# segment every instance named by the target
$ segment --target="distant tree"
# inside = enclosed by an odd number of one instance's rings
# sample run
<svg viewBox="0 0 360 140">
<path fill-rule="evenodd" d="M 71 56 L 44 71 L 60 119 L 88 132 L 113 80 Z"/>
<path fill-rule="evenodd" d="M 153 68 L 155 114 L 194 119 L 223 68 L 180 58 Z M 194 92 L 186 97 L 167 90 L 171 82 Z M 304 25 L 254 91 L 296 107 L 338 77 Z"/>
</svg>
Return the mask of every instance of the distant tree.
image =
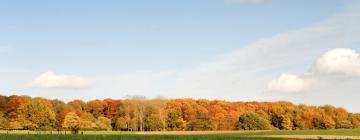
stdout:
<svg viewBox="0 0 360 140">
<path fill-rule="evenodd" d="M 181 112 L 180 112 L 176 110 L 172 109 L 170 110 L 169 111 L 167 117 L 167 128 L 169 128 L 169 130 L 183 130 L 185 127 L 185 121 L 183 120 Z"/>
<path fill-rule="evenodd" d="M 124 130 L 128 128 L 127 119 L 123 117 L 118 117 L 120 118 L 117 118 L 115 125 L 115 129 L 120 130 Z"/>
<path fill-rule="evenodd" d="M 216 130 L 223 130 L 232 129 L 228 127 L 231 126 L 231 122 L 229 117 L 228 114 L 224 108 L 217 104 L 213 105 L 212 105 L 207 109 L 209 112 L 209 114 L 214 121 L 216 126 Z"/>
<path fill-rule="evenodd" d="M 10 96 L 8 101 L 5 106 L 6 110 L 7 118 L 11 121 L 16 121 L 16 118 L 17 120 L 20 114 L 19 109 L 19 108 L 29 103 L 27 102 L 30 102 L 31 98 L 26 96 Z"/>
<path fill-rule="evenodd" d="M 215 125 L 214 121 L 206 114 L 205 113 L 201 115 L 200 114 L 198 118 L 192 121 L 188 124 L 186 129 L 192 131 L 205 131 L 214 130 L 216 126 Z"/>
<path fill-rule="evenodd" d="M 352 124 L 354 128 L 360 128 L 360 114 L 349 114 L 349 120 Z"/>
<path fill-rule="evenodd" d="M 80 129 L 83 130 L 93 130 L 97 128 L 97 126 L 95 122 L 96 122 L 96 120 L 91 113 L 85 112 L 81 114 L 80 119 L 81 120 L 80 123 Z"/>
<path fill-rule="evenodd" d="M 186 99 L 173 99 L 169 100 L 161 98 L 149 100 L 143 97 L 131 97 L 124 100 L 115 100 L 111 99 L 87 101 L 76 100 L 65 103 L 59 100 L 50 100 L 42 98 L 33 98 L 26 96 L 12 96 L 8 97 L 0 95 L 0 129 L 39 130 L 49 130 L 54 129 L 59 130 L 63 128 L 71 130 L 76 133 L 80 130 L 118 130 L 141 131 L 178 130 L 232 130 L 239 129 L 248 130 L 271 129 L 291 130 L 292 129 L 315 129 L 360 128 L 360 114 L 349 113 L 345 109 L 332 106 L 331 105 L 319 106 L 295 105 L 288 102 L 234 102 Z"/>
<path fill-rule="evenodd" d="M 80 121 L 81 121 L 79 116 L 75 113 L 73 112 L 69 112 L 65 117 L 64 121 L 62 125 L 63 128 L 70 129 L 72 132 L 72 134 L 78 134 L 78 132 L 80 128 Z"/>
<path fill-rule="evenodd" d="M 65 115 L 69 112 L 71 112 L 70 107 L 66 104 L 63 102 L 59 100 L 51 100 L 51 103 L 53 107 L 53 110 L 56 115 L 56 126 L 55 126 L 57 130 L 60 130 L 62 126 L 61 126 L 65 117 Z"/>
<path fill-rule="evenodd" d="M 6 112 L 6 104 L 8 101 L 8 97 L 0 95 L 0 111 L 2 112 Z"/>
<path fill-rule="evenodd" d="M 93 130 L 97 128 L 97 127 L 96 123 L 89 121 L 84 120 L 80 120 L 80 126 L 79 126 L 81 130 Z"/>
<path fill-rule="evenodd" d="M 317 115 L 315 116 L 314 116 L 312 120 L 312 124 L 315 129 L 334 129 L 336 127 L 336 123 L 335 122 L 330 116 L 324 115 Z"/>
<path fill-rule="evenodd" d="M 291 116 L 285 115 L 284 115 L 275 114 L 271 115 L 271 124 L 279 129 L 284 130 L 291 130 L 293 125 L 292 126 L 292 121 L 290 117 Z"/>
<path fill-rule="evenodd" d="M 106 105 L 103 112 L 104 112 L 104 116 L 110 119 L 111 119 L 112 126 L 114 126 L 116 122 L 116 120 L 119 116 L 120 114 L 120 110 L 119 110 L 122 103 L 121 101 L 117 100 L 109 99 L 105 99 Z"/>
<path fill-rule="evenodd" d="M 54 108 L 53 110 L 52 105 L 48 100 L 44 99 L 37 98 L 32 100 L 26 105 L 20 108 L 20 113 L 25 116 L 21 116 L 26 120 L 23 123 L 26 128 L 31 129 L 35 129 L 50 130 L 54 128 L 56 124 L 56 115 L 54 112 Z"/>
<path fill-rule="evenodd" d="M 2 129 L 4 125 L 4 123 L 6 122 L 6 118 L 5 120 L 3 112 L 0 112 L 0 129 Z"/>
<path fill-rule="evenodd" d="M 266 120 L 255 113 L 249 112 L 250 113 L 246 113 L 240 116 L 239 120 L 238 129 L 243 130 L 269 130 L 270 128 L 270 123 Z"/>
<path fill-rule="evenodd" d="M 101 116 L 96 120 L 97 129 L 100 130 L 110 130 L 112 129 L 111 124 L 111 120 L 105 117 Z"/>
<path fill-rule="evenodd" d="M 348 129 L 353 128 L 353 123 L 352 125 L 351 121 L 347 120 L 343 120 L 341 121 L 336 124 L 336 128 L 337 128 L 340 129 L 338 128 Z"/>
<path fill-rule="evenodd" d="M 88 112 L 92 113 L 94 117 L 99 118 L 97 117 L 104 116 L 105 112 L 103 112 L 107 110 L 106 106 L 107 108 L 107 103 L 101 100 L 94 100 L 87 103 L 87 108 Z"/>
<path fill-rule="evenodd" d="M 164 123 L 159 116 L 155 115 L 153 115 L 151 116 L 146 118 L 145 120 L 144 127 L 145 131 L 159 131 L 163 129 L 164 127 Z"/>
<path fill-rule="evenodd" d="M 87 112 L 89 112 L 89 110 L 86 103 L 84 101 L 78 100 L 75 100 L 68 102 L 66 108 L 66 109 L 70 110 L 66 112 L 66 113 L 70 111 L 70 112 L 74 112 L 79 116 L 83 115 L 82 114 L 82 113 Z"/>
<path fill-rule="evenodd" d="M 10 122 L 6 122 L 4 125 L 5 128 L 8 129 L 15 130 L 19 130 L 24 128 L 22 124 L 20 122 L 16 121 L 8 121 Z"/>
</svg>

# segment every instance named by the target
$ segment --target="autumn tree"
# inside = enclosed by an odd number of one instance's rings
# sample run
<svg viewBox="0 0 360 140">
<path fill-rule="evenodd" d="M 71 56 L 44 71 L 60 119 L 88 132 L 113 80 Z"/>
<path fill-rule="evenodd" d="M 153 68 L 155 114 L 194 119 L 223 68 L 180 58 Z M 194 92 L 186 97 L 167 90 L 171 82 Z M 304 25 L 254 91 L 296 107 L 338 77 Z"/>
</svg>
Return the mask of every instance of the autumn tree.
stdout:
<svg viewBox="0 0 360 140">
<path fill-rule="evenodd" d="M 26 105 L 20 108 L 20 113 L 25 116 L 21 116 L 26 120 L 22 123 L 24 123 L 25 128 L 31 129 L 35 129 L 50 130 L 54 128 L 56 124 L 56 115 L 54 112 L 54 108 L 53 110 L 52 105 L 48 100 L 44 99 L 38 98 L 32 100 Z"/>
<path fill-rule="evenodd" d="M 68 112 L 70 113 L 66 113 L 68 114 L 66 115 L 62 125 L 63 128 L 70 129 L 72 132 L 72 134 L 78 134 L 78 132 L 80 128 L 80 117 L 74 112 Z"/>
<path fill-rule="evenodd" d="M 120 118 L 117 118 L 115 125 L 115 129 L 118 130 L 127 130 L 128 126 L 127 119 L 123 117 L 118 117 Z"/>
<path fill-rule="evenodd" d="M 94 100 L 87 103 L 87 111 L 91 113 L 91 115 L 92 113 L 94 117 L 104 116 L 104 112 L 106 107 L 107 107 L 107 103 L 103 101 L 99 100 Z"/>
<path fill-rule="evenodd" d="M 104 112 L 104 116 L 110 119 L 111 121 L 112 126 L 115 126 L 116 119 L 118 118 L 120 114 L 120 110 L 119 110 L 122 103 L 121 101 L 117 100 L 109 99 L 105 99 L 106 105 L 103 111 Z"/>
<path fill-rule="evenodd" d="M 336 123 L 332 118 L 332 117 L 322 114 L 321 115 L 317 115 L 313 117 L 312 122 L 313 127 L 316 129 L 334 129 L 336 127 Z"/>
<path fill-rule="evenodd" d="M 85 112 L 81 114 L 80 119 L 80 129 L 85 130 L 93 130 L 97 128 L 96 119 L 92 114 L 88 112 Z"/>
<path fill-rule="evenodd" d="M 124 101 L 129 105 L 127 106 L 130 112 L 129 117 L 129 122 L 128 120 L 129 125 L 128 125 L 131 130 L 138 131 L 143 131 L 144 125 L 145 105 L 146 98 L 141 96 L 130 96 L 132 97 L 127 97 L 128 99 Z"/>
<path fill-rule="evenodd" d="M 51 103 L 53 107 L 53 110 L 56 115 L 56 124 L 55 126 L 57 130 L 60 130 L 62 126 L 61 126 L 65 117 L 65 115 L 69 112 L 71 112 L 70 107 L 62 101 L 58 100 L 51 100 Z"/>
<path fill-rule="evenodd" d="M 66 128 L 71 130 L 75 133 L 80 130 L 122 130 L 137 131 L 186 130 L 229 130 L 242 129 L 246 130 L 261 129 L 279 129 L 283 130 L 300 129 L 317 129 L 360 128 L 360 115 L 347 112 L 345 109 L 332 106 L 331 105 L 319 106 L 295 105 L 288 102 L 231 102 L 215 100 L 173 99 L 169 100 L 160 98 L 150 100 L 143 97 L 131 97 L 124 100 L 104 99 L 106 100 L 96 100 L 85 102 L 80 100 L 76 100 L 66 103 L 59 100 L 50 100 L 42 98 L 33 98 L 26 96 L 0 96 L 0 129 L 33 130 L 46 130 Z"/>
<path fill-rule="evenodd" d="M 185 121 L 183 120 L 181 112 L 180 112 L 176 110 L 173 109 L 168 111 L 167 119 L 166 123 L 167 121 L 167 128 L 169 128 L 169 130 L 183 130 L 185 127 Z"/>
<path fill-rule="evenodd" d="M 144 125 L 145 123 L 144 128 L 144 130 L 147 131 L 158 131 L 163 130 L 165 125 L 162 119 L 157 115 L 152 115 L 148 117 L 145 120 Z"/>
<path fill-rule="evenodd" d="M 354 128 L 360 128 L 360 114 L 349 114 L 349 120 L 352 124 Z"/>
<path fill-rule="evenodd" d="M 101 116 L 96 120 L 97 129 L 100 130 L 110 130 L 112 129 L 111 124 L 111 120 L 105 117 Z"/>
<path fill-rule="evenodd" d="M 87 104 L 84 101 L 78 100 L 72 100 L 74 101 L 69 101 L 71 102 L 67 103 L 66 109 L 68 109 L 72 112 L 75 112 L 79 117 L 82 113 L 86 112 L 90 112 L 89 111 Z"/>
<path fill-rule="evenodd" d="M 2 112 L 6 112 L 6 104 L 8 101 L 8 97 L 0 95 L 0 111 Z"/>
<path fill-rule="evenodd" d="M 19 116 L 21 113 L 19 112 L 19 108 L 29 103 L 31 99 L 32 98 L 25 96 L 11 96 L 10 95 L 9 100 L 5 105 L 7 117 L 9 120 L 10 121 L 18 121 L 19 117 Z"/>
<path fill-rule="evenodd" d="M 0 112 L 0 129 L 2 129 L 4 125 L 4 123 L 6 122 L 6 118 L 5 120 L 3 112 Z"/>
</svg>

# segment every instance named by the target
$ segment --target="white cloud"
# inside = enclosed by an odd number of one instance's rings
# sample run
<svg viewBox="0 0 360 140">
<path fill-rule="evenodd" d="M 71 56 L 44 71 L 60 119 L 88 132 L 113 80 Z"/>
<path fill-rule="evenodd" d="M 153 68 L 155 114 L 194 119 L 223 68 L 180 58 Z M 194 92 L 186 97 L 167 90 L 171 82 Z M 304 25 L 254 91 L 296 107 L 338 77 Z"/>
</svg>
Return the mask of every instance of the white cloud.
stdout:
<svg viewBox="0 0 360 140">
<path fill-rule="evenodd" d="M 355 50 L 347 48 L 337 48 L 326 52 L 321 57 L 317 59 L 314 65 L 310 68 L 310 73 L 306 73 L 301 75 L 295 75 L 283 74 L 278 78 L 271 81 L 268 85 L 268 90 L 276 92 L 298 92 L 303 91 L 309 88 L 311 84 L 314 89 L 314 80 L 320 82 L 324 85 L 330 86 L 336 84 L 338 79 L 343 79 L 342 82 L 350 79 L 345 79 L 340 76 L 360 76 L 360 56 Z M 327 87 L 322 86 L 323 89 Z"/>
<path fill-rule="evenodd" d="M 268 87 L 271 91 L 286 92 L 300 92 L 306 90 L 310 82 L 304 79 L 303 79 L 296 75 L 290 74 L 283 74 L 278 78 L 273 80 L 269 83 Z"/>
<path fill-rule="evenodd" d="M 360 56 L 356 51 L 352 49 L 342 48 L 336 48 L 338 49 L 334 49 L 327 52 L 318 59 L 312 69 L 313 72 L 319 74 L 345 74 L 351 76 L 360 76 Z"/>
<path fill-rule="evenodd" d="M 79 76 L 71 75 L 60 75 L 56 74 L 53 72 L 47 72 L 40 75 L 40 76 L 36 78 L 28 84 L 29 87 L 40 88 L 61 88 L 80 89 L 85 88 L 91 86 L 92 82 L 86 79 Z"/>
</svg>

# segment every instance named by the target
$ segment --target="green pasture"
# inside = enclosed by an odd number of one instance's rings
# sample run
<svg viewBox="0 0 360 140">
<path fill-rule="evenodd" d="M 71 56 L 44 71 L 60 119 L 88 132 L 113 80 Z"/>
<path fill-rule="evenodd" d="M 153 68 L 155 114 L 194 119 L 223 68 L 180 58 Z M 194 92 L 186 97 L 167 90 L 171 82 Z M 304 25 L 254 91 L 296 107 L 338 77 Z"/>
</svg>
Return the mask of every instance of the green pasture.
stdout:
<svg viewBox="0 0 360 140">
<path fill-rule="evenodd" d="M 72 135 L 68 130 L 67 132 L 63 131 L 59 132 L 55 131 L 0 131 L 0 140 L 59 140 L 204 140 L 202 139 L 211 140 L 276 140 L 281 138 L 271 138 L 271 135 L 328 135 L 351 136 L 360 136 L 360 129 L 339 129 L 335 130 L 298 130 L 264 131 L 242 131 L 227 133 L 221 132 L 217 133 L 205 134 L 199 134 L 191 132 L 185 132 L 184 135 L 167 134 L 167 132 L 155 133 L 141 133 L 134 132 L 112 131 L 82 131 L 77 135 Z M 264 136 L 270 136 L 268 137 L 262 137 Z"/>
</svg>

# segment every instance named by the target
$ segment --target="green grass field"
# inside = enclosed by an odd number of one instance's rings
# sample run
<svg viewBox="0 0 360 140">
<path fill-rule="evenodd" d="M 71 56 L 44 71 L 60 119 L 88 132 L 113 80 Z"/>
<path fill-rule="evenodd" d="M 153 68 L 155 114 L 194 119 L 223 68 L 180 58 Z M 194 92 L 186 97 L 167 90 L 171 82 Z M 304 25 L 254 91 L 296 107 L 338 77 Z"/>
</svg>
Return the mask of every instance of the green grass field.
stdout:
<svg viewBox="0 0 360 140">
<path fill-rule="evenodd" d="M 228 135 L 191 135 L 181 136 L 175 135 L 177 136 L 171 135 L 79 135 L 75 136 L 71 135 L 20 135 L 13 134 L 9 135 L 2 135 L 0 136 L 0 140 L 54 140 L 236 140 L 263 140 L 261 139 L 270 140 L 276 140 L 280 138 L 272 138 L 252 137 L 247 137 L 235 135 L 234 136 Z"/>
<path fill-rule="evenodd" d="M 0 131 L 0 140 L 64 140 L 204 140 L 202 139 L 211 140 L 264 140 L 291 139 L 295 138 L 302 139 L 317 139 L 324 136 L 333 136 L 328 138 L 337 139 L 356 139 L 360 138 L 360 129 L 340 129 L 338 130 L 307 130 L 285 131 L 229 131 L 189 132 L 147 132 L 143 133 L 135 132 L 104 131 L 87 131 L 82 134 L 76 135 L 70 135 L 70 132 L 59 134 L 56 132 L 17 131 Z M 350 138 L 346 137 L 337 137 L 340 136 L 350 136 Z M 288 136 L 282 138 L 278 136 Z M 299 137 L 299 135 L 304 136 L 304 137 Z M 306 137 L 307 136 L 314 136 L 312 137 Z"/>
</svg>

